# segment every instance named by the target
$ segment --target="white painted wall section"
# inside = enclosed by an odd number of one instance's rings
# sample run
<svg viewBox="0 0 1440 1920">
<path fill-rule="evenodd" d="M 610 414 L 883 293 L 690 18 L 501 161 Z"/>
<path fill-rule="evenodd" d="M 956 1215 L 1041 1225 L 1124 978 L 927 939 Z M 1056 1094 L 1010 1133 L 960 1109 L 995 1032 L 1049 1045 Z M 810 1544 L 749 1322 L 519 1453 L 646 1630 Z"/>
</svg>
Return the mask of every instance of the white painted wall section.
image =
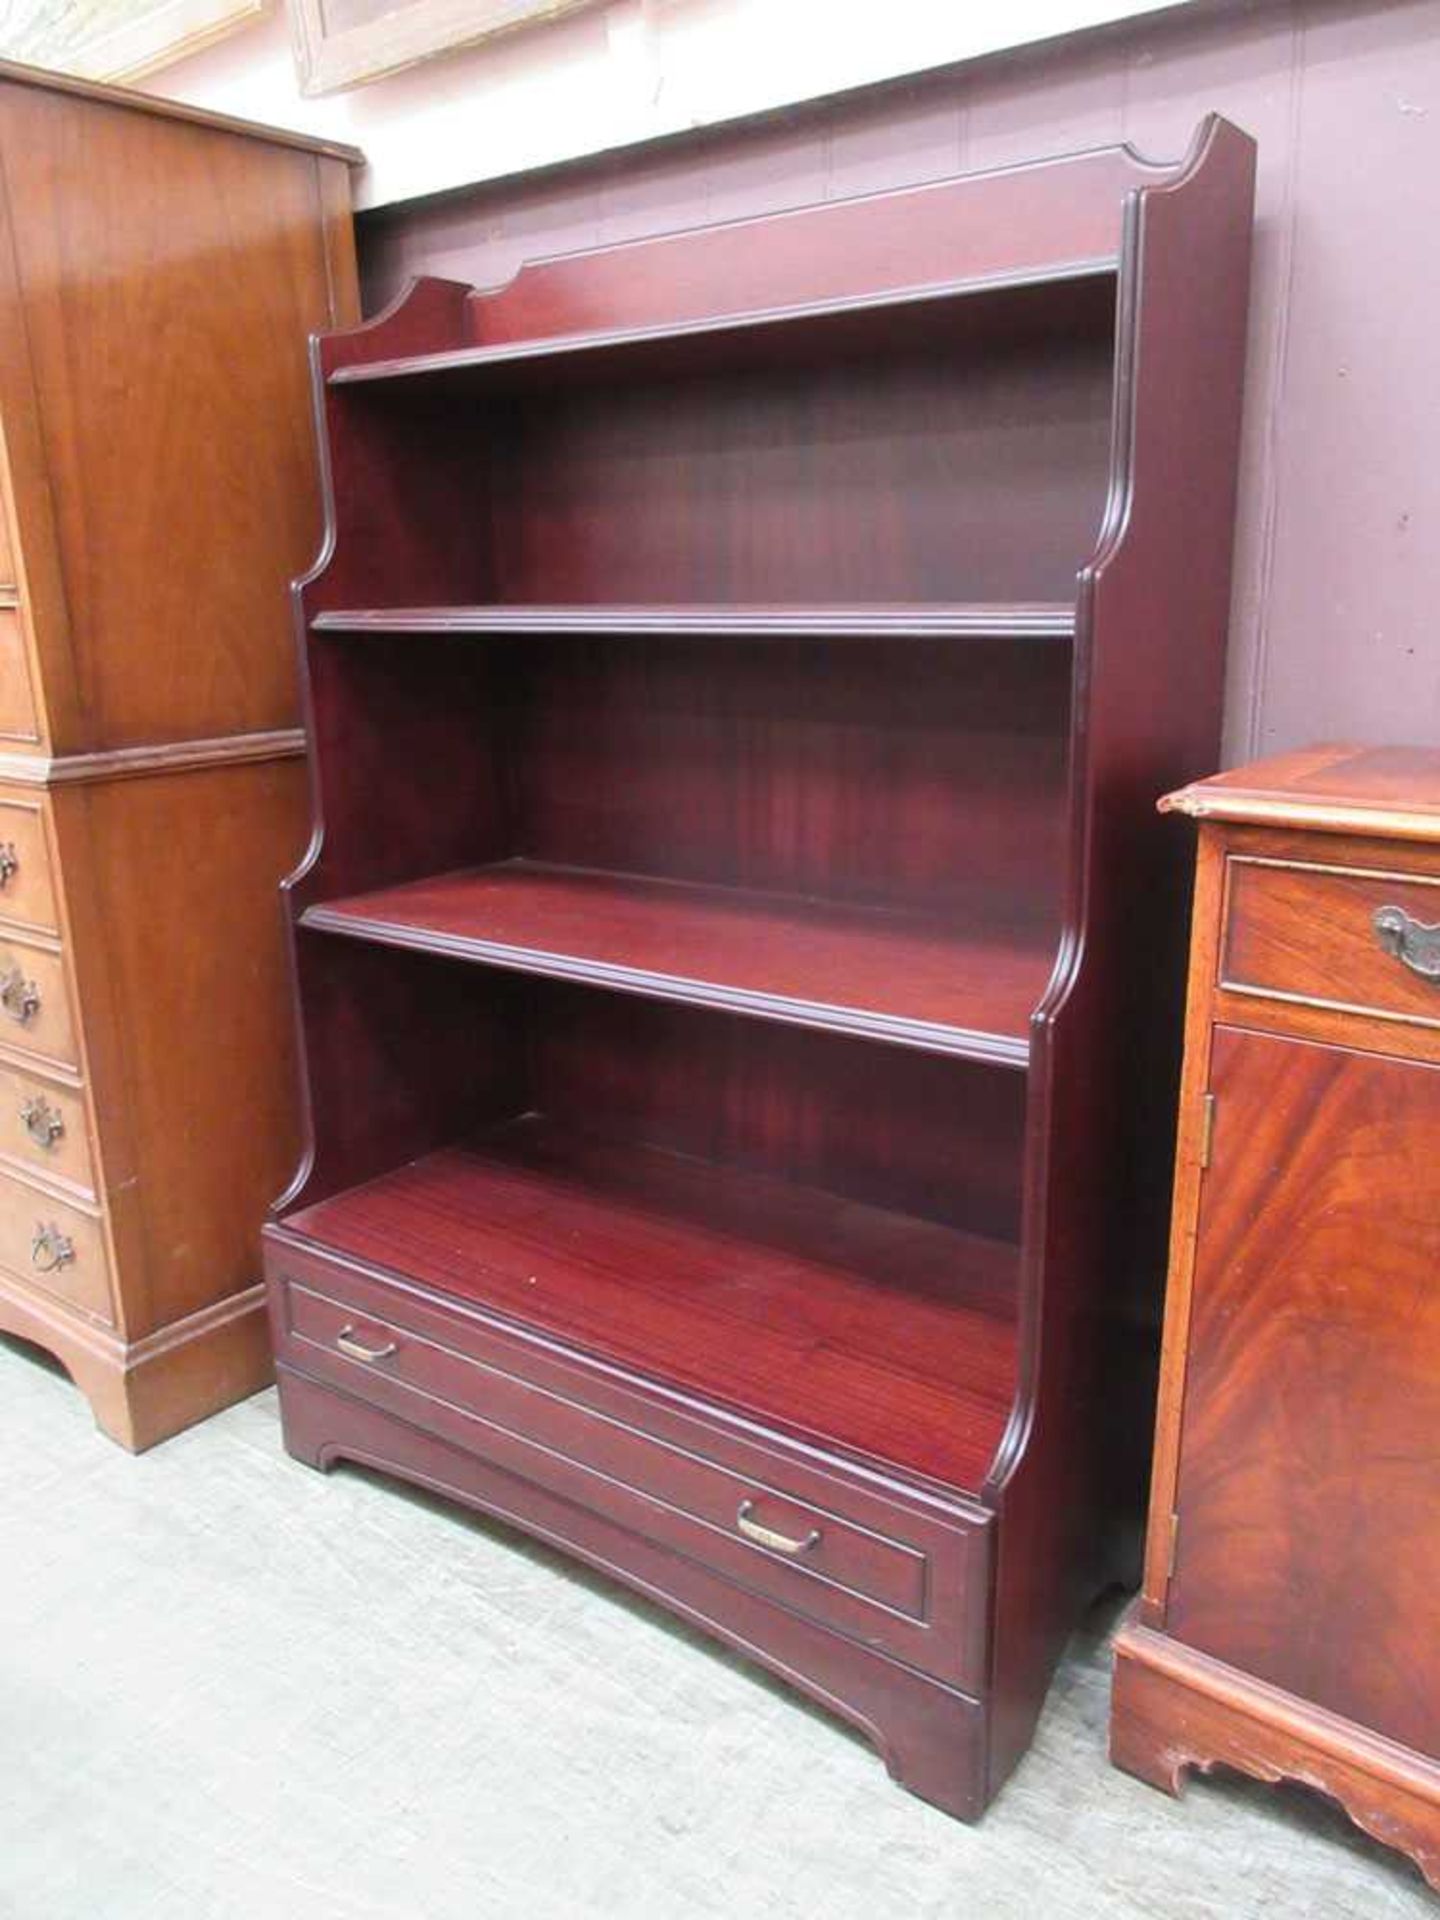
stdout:
<svg viewBox="0 0 1440 1920">
<path fill-rule="evenodd" d="M 1054 37 L 1196 0 L 783 0 L 609 0 L 570 16 L 442 57 L 344 94 L 306 101 L 300 94 L 282 6 L 258 25 L 148 79 L 148 90 L 201 106 L 352 142 L 364 149 L 371 165 L 358 184 L 359 205 L 375 206 L 599 152 Z"/>
</svg>

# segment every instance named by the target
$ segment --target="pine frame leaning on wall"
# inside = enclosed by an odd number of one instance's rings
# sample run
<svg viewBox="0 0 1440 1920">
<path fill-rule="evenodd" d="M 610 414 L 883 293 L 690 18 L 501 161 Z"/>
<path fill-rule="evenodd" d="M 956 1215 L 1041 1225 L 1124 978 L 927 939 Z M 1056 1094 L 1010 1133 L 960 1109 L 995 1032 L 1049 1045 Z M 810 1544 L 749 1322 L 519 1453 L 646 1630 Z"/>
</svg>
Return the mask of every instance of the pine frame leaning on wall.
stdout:
<svg viewBox="0 0 1440 1920">
<path fill-rule="evenodd" d="M 522 27 L 543 22 L 593 4 L 595 0 L 405 0 L 347 27 L 347 0 L 286 0 L 302 93 L 311 97 L 358 86 L 436 55 Z"/>
</svg>

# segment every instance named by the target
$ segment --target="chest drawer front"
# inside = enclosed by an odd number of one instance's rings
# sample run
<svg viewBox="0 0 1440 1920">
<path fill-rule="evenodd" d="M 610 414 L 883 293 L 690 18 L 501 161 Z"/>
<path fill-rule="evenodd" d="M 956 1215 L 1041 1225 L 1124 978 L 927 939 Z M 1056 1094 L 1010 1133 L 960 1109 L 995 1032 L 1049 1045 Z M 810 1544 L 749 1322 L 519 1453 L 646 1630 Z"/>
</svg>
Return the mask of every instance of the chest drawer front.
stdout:
<svg viewBox="0 0 1440 1920">
<path fill-rule="evenodd" d="M 83 1094 L 24 1069 L 0 1061 L 0 1155 L 75 1186 L 92 1196 L 95 1189 Z"/>
<path fill-rule="evenodd" d="M 0 1265 L 28 1284 L 106 1322 L 112 1313 L 108 1265 L 100 1216 L 74 1206 L 11 1175 L 0 1173 Z"/>
<path fill-rule="evenodd" d="M 978 1690 L 983 1674 L 983 1635 L 974 1629 L 975 1593 L 983 1591 L 987 1536 L 916 1515 L 748 1448 L 727 1447 L 692 1419 L 689 1432 L 659 1432 L 650 1408 L 629 1407 L 612 1389 L 593 1405 L 573 1372 L 533 1361 L 524 1342 L 474 1328 L 439 1340 L 410 1303 L 314 1256 L 302 1261 L 270 1244 L 268 1261 L 277 1312 L 277 1354 L 290 1365 L 417 1423 L 795 1610 L 962 1687 Z"/>
<path fill-rule="evenodd" d="M 14 606 L 0 606 L 0 735 L 31 741 L 39 738 L 36 712 L 25 653 L 20 614 Z"/>
<path fill-rule="evenodd" d="M 1440 1028 L 1440 882 L 1402 873 L 1375 872 L 1231 855 L 1227 862 L 1227 913 L 1220 965 L 1220 986 L 1236 992 Z"/>
<path fill-rule="evenodd" d="M 43 813 L 38 803 L 0 792 L 0 918 L 53 931 L 58 927 L 57 908 Z"/>
<path fill-rule="evenodd" d="M 73 1068 L 80 1063 L 64 962 L 61 954 L 17 941 L 0 939 L 0 1037 L 8 1047 Z"/>
</svg>

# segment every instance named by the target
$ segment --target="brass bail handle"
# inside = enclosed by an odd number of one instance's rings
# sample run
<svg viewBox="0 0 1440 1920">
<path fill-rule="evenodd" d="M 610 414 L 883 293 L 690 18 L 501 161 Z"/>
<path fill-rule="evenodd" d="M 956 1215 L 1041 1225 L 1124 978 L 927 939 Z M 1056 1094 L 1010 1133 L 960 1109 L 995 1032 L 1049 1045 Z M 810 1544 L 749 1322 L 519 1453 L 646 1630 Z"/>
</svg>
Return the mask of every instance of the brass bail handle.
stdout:
<svg viewBox="0 0 1440 1920">
<path fill-rule="evenodd" d="M 25 1025 L 39 1012 L 41 1004 L 40 994 L 34 982 L 26 978 L 17 964 L 0 976 L 0 1006 L 8 1017 L 18 1024 Z"/>
<path fill-rule="evenodd" d="M 53 1272 L 71 1263 L 76 1257 L 72 1240 L 60 1231 L 54 1222 L 37 1221 L 32 1239 L 31 1256 L 33 1268 L 42 1273 Z"/>
<path fill-rule="evenodd" d="M 790 1557 L 798 1557 L 815 1549 L 821 1541 L 822 1530 L 813 1528 L 802 1539 L 788 1536 L 765 1526 L 753 1519 L 755 1501 L 747 1498 L 741 1501 L 737 1510 L 736 1525 L 743 1536 L 757 1544 Z"/>
<path fill-rule="evenodd" d="M 1385 905 L 1375 911 L 1372 923 L 1379 945 L 1417 976 L 1440 985 L 1440 926 L 1419 922 L 1397 905 Z"/>
</svg>

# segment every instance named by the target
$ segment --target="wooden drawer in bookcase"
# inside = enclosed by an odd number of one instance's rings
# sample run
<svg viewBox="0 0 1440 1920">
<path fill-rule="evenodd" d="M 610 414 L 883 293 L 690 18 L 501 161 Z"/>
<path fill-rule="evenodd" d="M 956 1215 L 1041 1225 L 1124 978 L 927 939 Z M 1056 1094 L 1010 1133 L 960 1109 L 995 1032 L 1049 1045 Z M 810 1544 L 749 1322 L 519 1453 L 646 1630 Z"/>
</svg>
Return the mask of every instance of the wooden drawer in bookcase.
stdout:
<svg viewBox="0 0 1440 1920">
<path fill-rule="evenodd" d="M 93 1196 L 95 1189 L 83 1094 L 79 1090 L 48 1079 L 28 1069 L 0 1059 L 0 1155 Z"/>
<path fill-rule="evenodd" d="M 110 1287 L 102 1224 L 98 1211 L 83 1209 L 9 1174 L 0 1173 L 0 1266 L 34 1287 L 103 1320 L 111 1317 Z"/>
<path fill-rule="evenodd" d="M 20 614 L 15 606 L 0 605 L 0 735 L 30 741 L 38 737 L 36 711 L 26 658 Z"/>
<path fill-rule="evenodd" d="M 1227 911 L 1220 967 L 1220 985 L 1229 991 L 1394 1021 L 1440 1027 L 1440 878 L 1233 854 L 1227 860 Z"/>
<path fill-rule="evenodd" d="M 300 1252 L 272 1230 L 266 1237 L 278 1360 L 407 1420 L 848 1636 L 972 1691 L 982 1686 L 988 1533 L 984 1521 L 909 1509 L 871 1489 L 712 1426 L 691 1412 L 661 1411 L 653 1400 L 570 1359 L 405 1288 L 395 1287 L 319 1253 Z"/>
<path fill-rule="evenodd" d="M 0 936 L 0 1038 L 7 1047 L 67 1066 L 79 1066 L 78 1049 L 64 959 L 59 952 L 17 939 Z"/>
<path fill-rule="evenodd" d="M 0 918 L 53 931 L 58 927 L 56 901 L 42 804 L 39 799 L 10 789 L 0 789 Z"/>
</svg>

